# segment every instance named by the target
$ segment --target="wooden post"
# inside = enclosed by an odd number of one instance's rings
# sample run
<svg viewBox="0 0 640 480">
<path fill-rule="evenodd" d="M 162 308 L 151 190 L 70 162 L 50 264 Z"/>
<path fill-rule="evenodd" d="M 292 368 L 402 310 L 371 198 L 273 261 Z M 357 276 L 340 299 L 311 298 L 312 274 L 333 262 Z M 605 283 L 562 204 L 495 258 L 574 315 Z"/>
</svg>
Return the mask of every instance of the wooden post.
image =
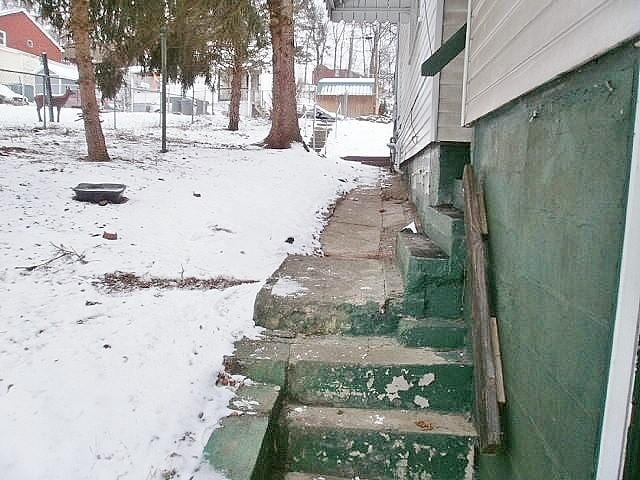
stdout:
<svg viewBox="0 0 640 480">
<path fill-rule="evenodd" d="M 50 122 L 53 122 L 54 115 L 53 104 L 53 99 L 49 67 L 48 62 L 47 54 L 43 52 L 41 56 L 42 56 L 42 60 L 44 73 L 44 85 L 43 98 L 46 99 L 46 103 L 48 103 L 49 113 Z"/>
<path fill-rule="evenodd" d="M 465 207 L 465 223 L 467 250 L 470 266 L 468 274 L 471 285 L 471 300 L 472 334 L 474 357 L 474 367 L 476 398 L 476 419 L 480 441 L 480 448 L 483 453 L 495 453 L 501 443 L 501 431 L 496 368 L 491 336 L 491 319 L 489 304 L 486 245 L 483 237 L 482 214 L 472 165 L 466 165 L 463 176 Z"/>
</svg>

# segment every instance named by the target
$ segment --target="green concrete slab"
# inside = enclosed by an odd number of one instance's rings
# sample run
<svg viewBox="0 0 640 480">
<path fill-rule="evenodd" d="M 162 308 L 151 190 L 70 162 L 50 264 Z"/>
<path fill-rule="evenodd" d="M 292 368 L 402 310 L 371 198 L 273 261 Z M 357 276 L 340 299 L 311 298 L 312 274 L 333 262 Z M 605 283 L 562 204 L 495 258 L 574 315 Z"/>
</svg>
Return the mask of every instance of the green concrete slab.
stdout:
<svg viewBox="0 0 640 480">
<path fill-rule="evenodd" d="M 390 333 L 396 329 L 397 319 L 386 314 L 385 305 L 393 292 L 386 293 L 383 264 L 380 259 L 351 259 L 292 255 L 287 258 L 280 267 L 268 280 L 257 296 L 255 304 L 254 317 L 257 324 L 272 329 L 283 329 L 306 334 L 350 333 L 355 334 Z"/>
<path fill-rule="evenodd" d="M 243 375 L 257 382 L 269 383 L 283 387 L 286 382 L 286 372 L 291 340 L 285 338 L 275 337 L 267 337 L 262 339 L 254 340 L 245 338 L 235 343 L 236 350 L 233 356 L 225 357 L 224 363 L 227 373 Z"/>
<path fill-rule="evenodd" d="M 346 477 L 340 477 L 321 475 L 320 474 L 306 473 L 293 472 L 285 474 L 284 480 L 353 480 L 354 477 L 344 478 Z M 366 480 L 368 479 L 360 478 L 357 480 Z"/>
<path fill-rule="evenodd" d="M 450 205 L 441 205 L 426 207 L 424 213 L 424 225 L 425 233 L 443 250 L 450 256 L 459 253 L 455 250 L 454 239 L 464 237 L 464 213 Z"/>
<path fill-rule="evenodd" d="M 455 279 L 445 278 L 427 282 L 423 285 L 414 287 L 413 291 L 406 291 L 404 295 L 403 308 L 404 313 L 417 318 L 440 317 L 453 319 L 462 317 L 462 304 L 463 284 L 461 279 Z"/>
<path fill-rule="evenodd" d="M 402 231 L 397 233 L 396 242 L 396 258 L 402 276 L 408 289 L 412 289 L 416 285 L 420 286 L 424 283 L 425 279 L 434 278 L 448 277 L 450 273 L 449 266 L 449 256 L 428 237 L 424 235 L 413 233 L 409 231 Z"/>
<path fill-rule="evenodd" d="M 213 431 L 204 449 L 204 458 L 217 470 L 223 473 L 231 480 L 257 480 L 268 478 L 272 470 L 275 457 L 274 442 L 275 435 L 274 428 L 279 411 L 279 401 L 280 387 L 272 385 L 246 385 L 239 388 L 236 397 L 230 401 L 229 408 L 236 410 L 238 414 L 222 419 L 220 427 Z"/>
<path fill-rule="evenodd" d="M 288 467 L 292 471 L 304 471 L 352 478 L 356 476 L 365 477 L 397 479 L 464 480 L 473 478 L 473 445 L 476 434 L 470 422 L 465 416 L 441 413 L 392 410 L 387 411 L 360 409 L 320 407 L 310 407 L 291 405 L 287 408 L 285 419 L 289 448 L 287 454 Z"/>
<path fill-rule="evenodd" d="M 406 348 L 393 337 L 360 337 L 325 336 L 301 338 L 291 346 L 287 391 L 290 397 L 301 403 L 368 408 L 432 409 L 440 411 L 470 412 L 472 393 L 472 368 L 467 354 L 463 351 L 440 351 L 424 348 Z"/>
<path fill-rule="evenodd" d="M 428 318 L 420 319 L 409 317 L 405 317 L 400 319 L 396 336 L 401 344 L 408 347 L 428 347 L 442 349 L 459 349 L 464 348 L 467 335 L 467 329 L 463 320 L 459 319 Z"/>
</svg>

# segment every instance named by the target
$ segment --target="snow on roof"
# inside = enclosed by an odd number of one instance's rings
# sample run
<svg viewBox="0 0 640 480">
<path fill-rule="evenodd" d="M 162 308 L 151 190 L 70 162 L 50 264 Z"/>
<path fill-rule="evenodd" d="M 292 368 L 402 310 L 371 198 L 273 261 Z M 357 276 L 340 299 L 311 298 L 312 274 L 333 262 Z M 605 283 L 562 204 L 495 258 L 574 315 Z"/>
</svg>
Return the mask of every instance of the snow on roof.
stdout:
<svg viewBox="0 0 640 480">
<path fill-rule="evenodd" d="M 351 78 L 339 77 L 329 77 L 327 78 L 323 78 L 319 80 L 319 83 L 338 83 L 342 84 L 353 83 L 374 83 L 376 79 L 367 77 L 355 77 Z"/>
<path fill-rule="evenodd" d="M 50 60 L 48 62 L 51 77 L 58 77 L 63 79 L 74 80 L 78 80 L 79 77 L 78 72 L 76 65 L 70 64 L 65 64 Z M 40 65 L 32 72 L 34 73 L 43 74 L 44 70 L 42 65 Z"/>
<path fill-rule="evenodd" d="M 0 17 L 20 13 L 22 13 L 47 37 L 61 52 L 64 51 L 63 47 L 59 44 L 57 40 L 50 35 L 30 14 L 26 9 L 22 8 L 12 8 L 6 10 L 0 11 Z"/>
<path fill-rule="evenodd" d="M 374 95 L 374 88 L 375 80 L 372 78 L 325 78 L 318 81 L 317 91 L 317 95 L 322 96 L 334 95 L 369 96 Z"/>
</svg>

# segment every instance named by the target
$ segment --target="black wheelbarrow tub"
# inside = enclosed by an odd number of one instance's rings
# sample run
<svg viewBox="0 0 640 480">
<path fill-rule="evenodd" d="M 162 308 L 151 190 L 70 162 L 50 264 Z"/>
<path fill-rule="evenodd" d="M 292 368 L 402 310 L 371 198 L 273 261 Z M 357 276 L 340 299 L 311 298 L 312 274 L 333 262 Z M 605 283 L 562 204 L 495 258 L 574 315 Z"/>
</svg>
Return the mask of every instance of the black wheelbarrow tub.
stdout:
<svg viewBox="0 0 640 480">
<path fill-rule="evenodd" d="M 81 183 L 72 188 L 75 193 L 75 198 L 80 201 L 95 202 L 107 201 L 113 203 L 120 203 L 122 200 L 121 194 L 126 190 L 126 185 L 105 183 L 99 184 L 85 183 Z"/>
</svg>

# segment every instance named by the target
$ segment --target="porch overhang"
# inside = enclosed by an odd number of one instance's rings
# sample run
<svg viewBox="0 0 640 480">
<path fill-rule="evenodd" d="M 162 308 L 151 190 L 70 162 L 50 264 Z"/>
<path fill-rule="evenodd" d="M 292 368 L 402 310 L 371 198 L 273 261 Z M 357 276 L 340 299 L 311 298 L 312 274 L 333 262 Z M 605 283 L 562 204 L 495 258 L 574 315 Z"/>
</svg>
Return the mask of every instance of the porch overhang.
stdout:
<svg viewBox="0 0 640 480">
<path fill-rule="evenodd" d="M 326 5 L 330 19 L 335 22 L 343 21 L 348 22 L 374 22 L 409 23 L 411 7 L 411 0 L 326 0 Z"/>
</svg>

